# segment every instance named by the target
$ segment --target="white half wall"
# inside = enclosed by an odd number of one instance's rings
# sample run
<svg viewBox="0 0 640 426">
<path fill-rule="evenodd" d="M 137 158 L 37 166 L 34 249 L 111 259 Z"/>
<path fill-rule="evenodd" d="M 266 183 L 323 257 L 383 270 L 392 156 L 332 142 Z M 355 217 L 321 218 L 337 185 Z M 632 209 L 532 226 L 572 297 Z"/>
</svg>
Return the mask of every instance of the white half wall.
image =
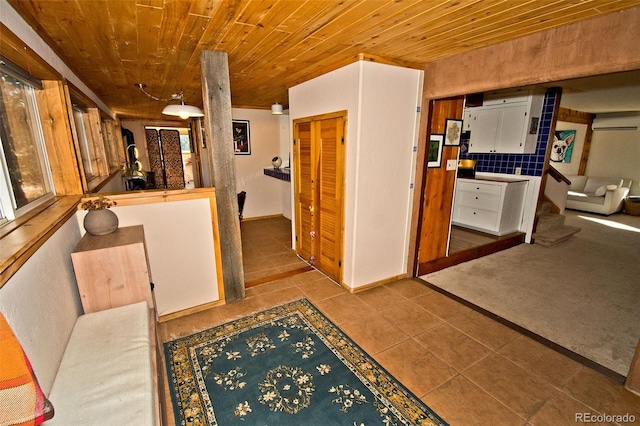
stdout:
<svg viewBox="0 0 640 426">
<path fill-rule="evenodd" d="M 83 313 L 72 263 L 71 254 L 81 237 L 80 228 L 75 218 L 71 218 L 45 242 L 5 284 L 0 290 L 0 310 L 16 335 L 28 357 L 45 395 L 49 394 L 67 343 L 77 318 Z"/>
<path fill-rule="evenodd" d="M 344 241 L 344 284 L 353 289 L 405 274 L 408 243 L 412 175 L 414 168 L 413 146 L 416 142 L 419 117 L 416 109 L 420 104 L 422 71 L 363 61 L 359 61 L 291 88 L 289 94 L 291 120 L 344 110 L 348 113 L 346 135 L 346 179 Z"/>
<path fill-rule="evenodd" d="M 218 285 L 215 258 L 211 212 L 208 198 L 114 207 L 110 208 L 118 215 L 120 227 L 143 225 L 154 290 L 158 315 L 162 316 L 204 304 L 219 300 Z M 82 210 L 75 213 L 81 227 L 86 211 Z"/>
</svg>

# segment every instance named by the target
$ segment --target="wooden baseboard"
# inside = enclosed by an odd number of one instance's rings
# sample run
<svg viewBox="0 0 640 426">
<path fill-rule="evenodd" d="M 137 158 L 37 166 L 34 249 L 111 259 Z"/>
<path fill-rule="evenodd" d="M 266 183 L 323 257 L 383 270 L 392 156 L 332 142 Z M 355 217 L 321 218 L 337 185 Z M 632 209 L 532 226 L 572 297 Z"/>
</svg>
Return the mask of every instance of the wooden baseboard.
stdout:
<svg viewBox="0 0 640 426">
<path fill-rule="evenodd" d="M 401 274 L 396 276 L 391 277 L 371 283 L 353 288 L 347 286 L 343 283 L 339 283 L 341 287 L 353 294 L 359 293 L 367 290 L 387 284 L 398 281 L 409 277 L 407 274 Z"/>
<path fill-rule="evenodd" d="M 273 214 L 275 215 L 257 216 L 258 217 L 245 218 L 243 217 L 242 221 L 245 222 L 260 220 L 267 219 L 280 218 L 285 216 L 282 214 Z"/>
<path fill-rule="evenodd" d="M 485 245 L 458 252 L 450 255 L 446 257 L 419 264 L 418 271 L 418 276 L 424 275 L 433 272 L 471 260 L 478 258 L 519 245 L 525 241 L 525 233 L 518 233 Z"/>
<path fill-rule="evenodd" d="M 215 301 L 196 306 L 183 310 L 160 316 L 159 315 L 158 322 L 159 323 L 168 321 L 206 310 L 208 309 L 226 304 L 225 300 L 219 300 Z"/>
</svg>

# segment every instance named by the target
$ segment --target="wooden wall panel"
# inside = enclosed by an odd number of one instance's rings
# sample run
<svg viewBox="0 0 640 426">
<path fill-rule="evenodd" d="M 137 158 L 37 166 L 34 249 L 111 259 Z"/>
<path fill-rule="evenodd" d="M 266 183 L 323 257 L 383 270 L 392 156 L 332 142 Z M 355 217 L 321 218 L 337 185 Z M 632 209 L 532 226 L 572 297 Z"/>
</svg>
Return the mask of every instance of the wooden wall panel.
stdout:
<svg viewBox="0 0 640 426">
<path fill-rule="evenodd" d="M 446 256 L 449 236 L 449 225 L 452 208 L 453 192 L 456 170 L 447 171 L 445 166 L 448 159 L 457 159 L 459 148 L 455 146 L 444 146 L 442 154 L 442 166 L 438 168 L 428 168 L 424 185 L 421 219 L 418 244 L 419 248 L 418 264 L 435 260 Z M 463 97 L 450 99 L 438 100 L 431 103 L 429 126 L 429 134 L 444 133 L 445 119 L 450 118 L 461 119 L 463 111 Z M 426 145 L 426 139 L 420 142 Z"/>
<path fill-rule="evenodd" d="M 59 81 L 43 81 L 43 90 L 37 91 L 37 100 L 48 159 L 50 163 L 52 176 L 57 195 L 83 194 L 81 175 L 74 145 L 71 126 L 68 117 L 66 99 L 63 84 Z"/>
</svg>

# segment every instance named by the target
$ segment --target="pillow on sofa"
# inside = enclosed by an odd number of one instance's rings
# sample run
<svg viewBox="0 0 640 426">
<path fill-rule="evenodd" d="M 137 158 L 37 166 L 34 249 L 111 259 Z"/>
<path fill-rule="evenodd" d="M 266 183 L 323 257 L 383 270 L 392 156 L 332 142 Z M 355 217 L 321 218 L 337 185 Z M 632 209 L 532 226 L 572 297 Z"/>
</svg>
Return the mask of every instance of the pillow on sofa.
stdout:
<svg viewBox="0 0 640 426">
<path fill-rule="evenodd" d="M 0 312 L 0 357 L 2 364 L 0 371 L 0 411 L 2 415 L 1 424 L 21 425 L 25 424 L 38 425 L 53 417 L 53 406 L 44 395 L 36 379 L 29 361 L 16 337 L 2 314 Z"/>
<path fill-rule="evenodd" d="M 596 189 L 596 190 L 594 194 L 596 196 L 602 196 L 606 194 L 607 189 L 607 185 L 603 185 Z"/>
<path fill-rule="evenodd" d="M 588 176 L 586 183 L 584 187 L 583 192 L 588 193 L 593 193 L 602 186 L 611 185 L 616 185 L 616 187 L 620 187 L 623 183 L 623 179 L 615 178 L 590 177 L 589 177 Z"/>
</svg>

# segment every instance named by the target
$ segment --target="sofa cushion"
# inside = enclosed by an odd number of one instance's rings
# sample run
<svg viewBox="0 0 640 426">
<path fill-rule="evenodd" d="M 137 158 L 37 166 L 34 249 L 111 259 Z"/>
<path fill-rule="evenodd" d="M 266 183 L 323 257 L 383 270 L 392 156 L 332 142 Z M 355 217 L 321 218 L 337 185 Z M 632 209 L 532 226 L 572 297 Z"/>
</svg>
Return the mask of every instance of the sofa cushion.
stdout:
<svg viewBox="0 0 640 426">
<path fill-rule="evenodd" d="M 582 193 L 569 192 L 567 197 L 567 201 L 575 201 L 584 203 L 595 204 L 603 205 L 605 201 L 605 197 L 589 195 Z"/>
<path fill-rule="evenodd" d="M 584 188 L 582 192 L 589 193 L 595 193 L 597 189 L 602 186 L 611 185 L 616 185 L 616 187 L 620 187 L 622 185 L 623 179 L 617 178 L 588 177 Z"/>
<path fill-rule="evenodd" d="M 603 196 L 605 195 L 607 190 L 607 186 L 605 185 L 601 186 L 594 192 L 595 197 L 596 196 Z"/>
<path fill-rule="evenodd" d="M 146 301 L 138 303 L 83 315 L 78 318 L 67 346 L 50 394 L 50 400 L 54 403 L 56 410 L 55 417 L 46 424 L 67 426 L 76 425 L 88 426 L 117 425 L 155 425 L 155 410 L 149 310 Z"/>
<path fill-rule="evenodd" d="M 569 189 L 570 191 L 581 192 L 584 190 L 584 186 L 585 186 L 587 178 L 587 176 L 581 175 L 583 176 L 579 176 L 575 175 L 577 176 L 567 176 L 567 177 L 571 182 Z"/>
</svg>

